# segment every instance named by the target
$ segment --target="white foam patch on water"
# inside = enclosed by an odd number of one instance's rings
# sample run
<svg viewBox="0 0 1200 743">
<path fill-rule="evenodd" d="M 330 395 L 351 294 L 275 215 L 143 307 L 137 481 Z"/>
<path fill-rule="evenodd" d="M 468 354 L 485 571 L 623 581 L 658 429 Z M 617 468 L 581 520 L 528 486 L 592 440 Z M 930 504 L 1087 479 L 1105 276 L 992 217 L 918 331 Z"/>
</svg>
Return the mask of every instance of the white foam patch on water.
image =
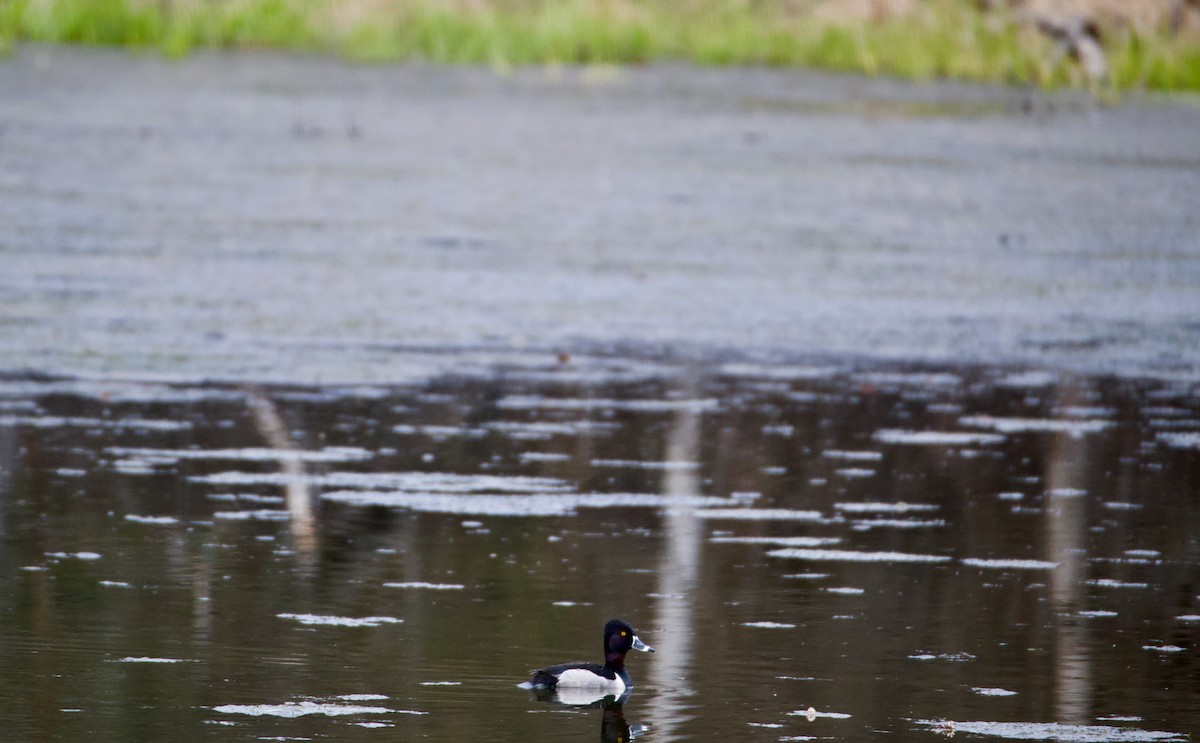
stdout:
<svg viewBox="0 0 1200 743">
<path fill-rule="evenodd" d="M 736 536 L 715 536 L 709 540 L 714 543 L 769 544 L 784 547 L 818 547 L 840 543 L 842 539 L 835 537 L 810 537 L 804 536 L 782 537 Z"/>
<path fill-rule="evenodd" d="M 977 687 L 971 687 L 971 691 L 976 694 L 984 696 L 1004 697 L 1009 696 L 1013 696 L 1017 694 L 1017 692 L 1001 688 Z"/>
<path fill-rule="evenodd" d="M 435 583 L 427 582 L 411 581 L 409 582 L 390 582 L 382 584 L 384 587 L 393 588 L 405 588 L 435 590 L 461 590 L 465 588 L 464 584 L 446 583 Z"/>
<path fill-rule="evenodd" d="M 55 474 L 62 477 L 83 477 L 87 475 L 87 471 L 82 469 L 72 468 L 59 468 L 54 470 Z"/>
<path fill-rule="evenodd" d="M 34 565 L 30 565 L 26 566 L 21 566 L 17 568 L 17 570 L 31 572 L 35 572 L 46 571 L 50 568 L 44 566 Z"/>
<path fill-rule="evenodd" d="M 382 701 L 388 699 L 388 696 L 380 694 L 362 693 L 357 694 L 351 694 L 337 695 L 336 699 L 344 701 Z"/>
<path fill-rule="evenodd" d="M 660 400 L 644 399 L 629 399 L 623 400 L 600 398 L 552 398 L 536 395 L 515 395 L 502 398 L 495 405 L 501 409 L 528 410 L 548 409 L 567 410 L 619 410 L 651 413 L 685 411 L 698 412 L 708 412 L 717 410 L 721 407 L 717 399 L 664 399 Z"/>
<path fill-rule="evenodd" d="M 860 479 L 870 477 L 874 475 L 876 471 L 863 468 L 844 468 L 835 470 L 835 474 L 850 479 Z"/>
<path fill-rule="evenodd" d="M 848 513 L 894 513 L 898 514 L 912 512 L 924 512 L 935 511 L 941 508 L 936 504 L 914 503 L 900 502 L 896 503 L 874 502 L 848 502 L 846 503 L 835 503 L 833 508 Z"/>
<path fill-rule="evenodd" d="M 1082 610 L 1077 612 L 1077 616 L 1084 618 L 1105 618 L 1118 616 L 1117 612 L 1108 610 Z"/>
<path fill-rule="evenodd" d="M 805 572 L 807 573 L 800 573 L 783 575 L 782 577 L 786 579 L 811 580 L 819 580 L 829 578 L 831 574 L 825 573 Z"/>
<path fill-rule="evenodd" d="M 1055 562 L 1027 559 L 997 559 L 965 558 L 960 561 L 965 565 L 989 569 L 1049 570 L 1057 568 L 1060 564 Z"/>
<path fill-rule="evenodd" d="M 874 439 L 885 444 L 927 446 L 956 446 L 997 444 L 1004 441 L 1005 437 L 999 434 L 968 432 L 934 431 L 918 431 L 894 429 L 884 429 L 874 433 Z"/>
<path fill-rule="evenodd" d="M 299 478 L 276 472 L 263 473 L 226 472 L 215 474 L 188 477 L 191 481 L 211 484 L 284 486 L 299 481 L 318 487 L 365 489 L 385 488 L 408 492 L 429 493 L 467 493 L 486 492 L 555 493 L 572 491 L 575 487 L 560 479 L 524 476 L 476 475 L 430 472 L 372 473 L 356 472 L 337 472 L 320 475 L 314 474 Z"/>
<path fill-rule="evenodd" d="M 55 559 L 76 559 L 88 561 L 101 559 L 102 555 L 98 553 L 87 551 L 75 552 L 77 553 L 59 552 L 46 552 L 45 556 Z"/>
<path fill-rule="evenodd" d="M 1076 488 L 1053 488 L 1045 492 L 1049 497 L 1070 498 L 1082 497 L 1086 495 L 1088 491 Z"/>
<path fill-rule="evenodd" d="M 728 504 L 730 500 L 706 496 L 676 496 L 652 494 L 561 494 L 557 495 L 533 493 L 519 495 L 511 494 L 500 495 L 492 494 L 463 495 L 423 493 L 356 491 L 337 491 L 321 495 L 326 500 L 350 505 L 401 508 L 421 512 L 482 516 L 559 516 L 572 515 L 580 508 L 667 508 L 671 507 L 694 508 L 717 504 Z"/>
<path fill-rule="evenodd" d="M 418 684 L 422 686 L 457 686 L 462 685 L 462 682 L 456 681 L 423 681 Z"/>
<path fill-rule="evenodd" d="M 1051 740 L 1069 743 L 1141 743 L 1147 741 L 1185 741 L 1187 737 L 1177 733 L 1161 731 L 1150 731 L 1125 727 L 1062 724 L 1058 723 L 925 720 L 916 720 L 918 724 L 958 732 L 1020 740 Z"/>
<path fill-rule="evenodd" d="M 794 426 L 787 424 L 770 424 L 762 426 L 761 430 L 764 435 L 774 435 L 789 438 L 793 437 L 796 430 Z"/>
<path fill-rule="evenodd" d="M 723 364 L 718 371 L 722 376 L 790 381 L 799 381 L 828 379 L 840 372 L 836 367 L 796 366 L 781 365 L 779 366 L 740 362 Z"/>
<path fill-rule="evenodd" d="M 1025 499 L 1025 494 L 1018 492 L 1002 492 L 997 495 L 997 499 L 1008 501 L 1019 501 Z"/>
<path fill-rule="evenodd" d="M 403 623 L 404 620 L 385 616 L 374 616 L 357 618 L 338 616 L 306 614 L 281 613 L 276 615 L 279 618 L 293 620 L 307 626 L 365 627 L 376 627 L 386 624 L 394 624 Z"/>
<path fill-rule="evenodd" d="M 1053 372 L 1038 370 L 1018 372 L 1006 376 L 997 381 L 996 386 L 1018 388 L 1039 388 L 1052 386 L 1057 384 L 1059 380 L 1059 375 Z"/>
<path fill-rule="evenodd" d="M 1180 615 L 1176 617 L 1176 621 L 1191 622 L 1200 622 L 1200 615 L 1188 614 L 1186 615 Z"/>
<path fill-rule="evenodd" d="M 881 551 L 880 552 L 818 549 L 781 549 L 768 552 L 767 555 L 773 557 L 821 561 L 900 563 L 940 563 L 949 562 L 952 558 L 944 556 Z"/>
<path fill-rule="evenodd" d="M 1091 579 L 1086 581 L 1088 585 L 1107 588 L 1118 588 L 1145 589 L 1150 587 L 1150 584 L 1138 582 L 1127 582 L 1111 579 Z"/>
<path fill-rule="evenodd" d="M 1153 645 L 1142 645 L 1142 649 L 1156 652 L 1169 653 L 1185 652 L 1185 648 L 1173 644 Z"/>
<path fill-rule="evenodd" d="M 748 722 L 746 725 L 756 727 L 773 729 L 782 728 L 784 724 L 778 723 Z"/>
<path fill-rule="evenodd" d="M 524 452 L 519 455 L 519 459 L 522 463 L 535 462 L 559 462 L 571 460 L 571 455 L 562 453 L 546 452 Z"/>
<path fill-rule="evenodd" d="M 226 520 L 232 520 L 275 521 L 287 521 L 290 517 L 289 512 L 285 510 L 265 509 L 259 509 L 257 510 L 235 511 L 220 511 L 213 514 L 213 519 Z"/>
<path fill-rule="evenodd" d="M 846 713 L 823 711 L 815 710 L 810 708 L 806 710 L 797 710 L 786 713 L 789 716 L 802 716 L 812 720 L 817 718 L 840 719 L 849 719 L 853 715 Z"/>
<path fill-rule="evenodd" d="M 1054 419 L 1007 417 L 995 417 L 987 415 L 961 417 L 958 421 L 960 425 L 977 428 L 988 428 L 1004 434 L 1035 432 L 1044 432 L 1065 433 L 1074 437 L 1101 432 L 1115 425 L 1112 421 L 1093 419 Z"/>
<path fill-rule="evenodd" d="M 822 452 L 822 456 L 826 458 L 853 461 L 882 461 L 883 457 L 882 452 L 863 450 L 826 450 Z"/>
<path fill-rule="evenodd" d="M 695 511 L 693 515 L 705 519 L 734 520 L 759 520 L 764 521 L 775 520 L 824 521 L 823 515 L 819 511 L 779 509 L 723 508 L 709 508 Z"/>
<path fill-rule="evenodd" d="M 793 629 L 797 626 L 795 624 L 774 622 L 772 621 L 757 621 L 755 622 L 745 622 L 741 624 L 743 626 L 755 628 L 778 629 Z"/>
<path fill-rule="evenodd" d="M 610 468 L 624 468 L 671 471 L 691 471 L 699 468 L 699 463 L 690 461 L 644 461 L 609 459 L 595 459 L 590 462 L 593 467 Z"/>
<path fill-rule="evenodd" d="M 923 528 L 937 528 L 946 526 L 946 522 L 940 519 L 928 520 L 904 519 L 871 519 L 869 520 L 859 520 L 851 522 L 851 527 L 857 531 L 866 531 L 876 528 L 914 529 Z"/>
<path fill-rule="evenodd" d="M 936 654 L 925 652 L 920 652 L 907 656 L 909 659 L 922 661 L 937 660 L 952 662 L 967 662 L 976 660 L 976 656 L 970 653 L 965 652 Z"/>
<path fill-rule="evenodd" d="M 369 729 L 389 728 L 394 727 L 391 723 L 364 721 L 351 722 L 351 725 Z"/>
<path fill-rule="evenodd" d="M 392 427 L 392 431 L 397 434 L 404 435 L 422 435 L 437 439 L 444 439 L 459 436 L 471 438 L 478 438 L 488 435 L 485 429 L 455 426 L 399 424 Z"/>
<path fill-rule="evenodd" d="M 287 718 L 295 718 L 310 715 L 334 716 L 391 714 L 397 712 L 405 712 L 384 707 L 302 701 L 279 704 L 242 705 L 223 705 L 212 708 L 214 711 L 223 714 L 235 714 L 253 716 L 269 716 Z"/>
<path fill-rule="evenodd" d="M 178 524 L 179 520 L 173 517 L 163 516 L 144 516 L 133 514 L 126 514 L 124 518 L 129 521 L 142 524 L 159 525 L 169 525 Z"/>
<path fill-rule="evenodd" d="M 1143 720 L 1142 716 L 1133 715 L 1109 715 L 1107 716 L 1101 716 L 1096 718 L 1097 721 L 1131 722 L 1139 722 Z"/>
<path fill-rule="evenodd" d="M 1154 558 L 1161 557 L 1161 552 L 1157 550 L 1143 549 L 1129 549 L 1124 551 L 1125 555 L 1136 557 L 1147 557 Z"/>
<path fill-rule="evenodd" d="M 590 606 L 593 604 L 587 602 L 580 602 L 564 600 L 562 601 L 556 601 L 552 602 L 552 606 L 563 607 Z"/>
<path fill-rule="evenodd" d="M 1158 441 L 1173 448 L 1188 449 L 1195 449 L 1200 450 L 1200 432 L 1159 432 L 1156 437 Z"/>
<path fill-rule="evenodd" d="M 823 589 L 825 592 L 844 595 L 861 595 L 865 592 L 863 588 L 847 587 L 827 587 Z"/>
<path fill-rule="evenodd" d="M 46 416 L 0 416 L 0 428 L 6 427 L 60 428 L 65 427 L 111 429 L 119 430 L 129 429 L 165 432 L 187 430 L 193 426 L 190 422 L 152 419 L 127 418 L 123 419 L 109 419 L 78 417 Z"/>
<path fill-rule="evenodd" d="M 131 588 L 132 586 L 130 583 L 122 581 L 102 580 L 97 582 L 100 585 L 108 587 L 112 587 Z"/>
<path fill-rule="evenodd" d="M 180 663 L 195 662 L 189 660 L 172 658 L 152 657 L 136 657 L 131 656 L 118 659 L 116 662 L 129 663 L 173 664 Z"/>
<path fill-rule="evenodd" d="M 149 459 L 157 463 L 171 463 L 181 460 L 204 460 L 274 462 L 282 460 L 325 463 L 363 461 L 372 458 L 375 454 L 365 449 L 354 447 L 329 447 L 314 451 L 277 449 L 262 447 L 253 447 L 233 449 L 165 449 L 122 447 L 113 446 L 105 449 L 106 453 L 123 457 Z"/>
</svg>

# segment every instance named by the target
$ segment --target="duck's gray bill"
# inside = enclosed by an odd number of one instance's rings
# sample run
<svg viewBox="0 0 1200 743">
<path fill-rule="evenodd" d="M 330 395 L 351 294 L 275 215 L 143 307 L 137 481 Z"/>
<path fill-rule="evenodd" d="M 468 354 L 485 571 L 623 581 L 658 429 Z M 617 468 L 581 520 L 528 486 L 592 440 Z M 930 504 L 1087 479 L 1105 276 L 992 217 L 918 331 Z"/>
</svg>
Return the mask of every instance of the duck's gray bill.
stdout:
<svg viewBox="0 0 1200 743">
<path fill-rule="evenodd" d="M 632 649 L 645 652 L 654 652 L 654 649 L 650 646 L 644 643 L 640 638 L 635 635 L 633 639 Z"/>
</svg>

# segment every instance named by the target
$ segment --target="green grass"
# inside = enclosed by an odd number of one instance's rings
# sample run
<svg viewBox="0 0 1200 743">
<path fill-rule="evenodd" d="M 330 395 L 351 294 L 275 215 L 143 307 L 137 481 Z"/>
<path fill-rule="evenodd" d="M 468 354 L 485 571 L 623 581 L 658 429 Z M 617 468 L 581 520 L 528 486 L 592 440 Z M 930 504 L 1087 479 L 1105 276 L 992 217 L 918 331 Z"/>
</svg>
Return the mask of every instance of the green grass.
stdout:
<svg viewBox="0 0 1200 743">
<path fill-rule="evenodd" d="M 1049 41 L 1004 17 L 986 17 L 972 0 L 924 0 L 915 14 L 880 21 L 820 20 L 811 12 L 816 0 L 0 0 L 0 46 L 22 41 L 106 45 L 157 49 L 168 55 L 182 55 L 195 48 L 273 48 L 341 54 L 354 59 L 382 61 L 420 59 L 436 62 L 495 65 L 642 63 L 660 59 L 681 59 L 709 65 L 763 65 L 808 67 L 919 79 L 947 78 L 1056 85 L 1086 84 L 1070 62 L 1054 64 Z M 1193 39 L 1173 38 L 1165 32 L 1141 35 L 1128 30 L 1109 34 L 1105 39 L 1114 89 L 1200 90 L 1200 45 Z"/>
</svg>

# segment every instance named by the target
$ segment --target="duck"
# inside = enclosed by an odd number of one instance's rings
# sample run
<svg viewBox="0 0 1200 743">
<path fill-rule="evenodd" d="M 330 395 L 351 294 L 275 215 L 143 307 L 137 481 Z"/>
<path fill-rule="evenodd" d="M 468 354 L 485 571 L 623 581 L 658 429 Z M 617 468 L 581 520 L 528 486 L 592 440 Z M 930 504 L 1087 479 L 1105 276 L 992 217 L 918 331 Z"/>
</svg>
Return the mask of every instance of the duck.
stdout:
<svg viewBox="0 0 1200 743">
<path fill-rule="evenodd" d="M 571 663 L 551 666 L 533 671 L 529 684 L 534 689 L 592 689 L 618 695 L 632 686 L 632 680 L 625 668 L 625 657 L 628 651 L 654 652 L 653 648 L 642 641 L 628 622 L 620 619 L 612 619 L 606 623 L 604 630 L 604 664 L 584 663 Z"/>
</svg>

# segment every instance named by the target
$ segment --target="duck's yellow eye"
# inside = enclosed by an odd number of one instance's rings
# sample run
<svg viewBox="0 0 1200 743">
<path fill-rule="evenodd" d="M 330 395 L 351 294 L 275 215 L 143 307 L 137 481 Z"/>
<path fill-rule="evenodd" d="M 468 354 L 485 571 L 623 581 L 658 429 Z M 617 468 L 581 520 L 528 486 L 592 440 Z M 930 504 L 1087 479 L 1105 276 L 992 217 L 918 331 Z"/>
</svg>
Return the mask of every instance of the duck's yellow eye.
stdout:
<svg viewBox="0 0 1200 743">
<path fill-rule="evenodd" d="M 622 637 L 628 636 L 626 631 L 623 631 L 620 633 Z"/>
</svg>

